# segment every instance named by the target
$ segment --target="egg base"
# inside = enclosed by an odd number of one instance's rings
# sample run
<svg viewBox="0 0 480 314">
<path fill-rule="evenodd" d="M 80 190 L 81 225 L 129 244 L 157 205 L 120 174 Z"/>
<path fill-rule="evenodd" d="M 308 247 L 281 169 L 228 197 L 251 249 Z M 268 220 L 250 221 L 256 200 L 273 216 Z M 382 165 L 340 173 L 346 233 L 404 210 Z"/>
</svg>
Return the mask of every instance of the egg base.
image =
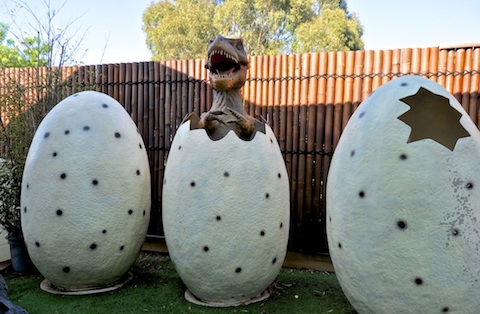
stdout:
<svg viewBox="0 0 480 314">
<path fill-rule="evenodd" d="M 67 289 L 55 286 L 49 280 L 45 279 L 41 282 L 40 287 L 43 291 L 59 295 L 84 295 L 95 294 L 113 291 L 122 287 L 127 283 L 133 279 L 133 275 L 131 272 L 127 272 L 126 274 L 109 286 L 98 287 L 73 289 Z"/>
<path fill-rule="evenodd" d="M 243 305 L 247 305 L 262 301 L 267 299 L 270 297 L 270 293 L 267 288 L 263 292 L 256 296 L 251 298 L 245 299 L 240 300 L 236 299 L 221 301 L 208 301 L 199 299 L 188 290 L 187 289 L 184 295 L 185 299 L 190 302 L 198 305 L 212 307 L 231 307 Z"/>
</svg>

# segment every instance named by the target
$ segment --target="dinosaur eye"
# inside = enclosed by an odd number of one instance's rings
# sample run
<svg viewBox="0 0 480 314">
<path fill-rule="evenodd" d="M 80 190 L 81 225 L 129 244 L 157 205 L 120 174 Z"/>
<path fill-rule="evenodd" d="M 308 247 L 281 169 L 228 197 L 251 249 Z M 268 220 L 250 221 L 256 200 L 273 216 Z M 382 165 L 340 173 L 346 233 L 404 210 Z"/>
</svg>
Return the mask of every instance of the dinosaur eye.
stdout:
<svg viewBox="0 0 480 314">
<path fill-rule="evenodd" d="M 236 43 L 236 47 L 238 50 L 242 50 L 243 49 L 243 45 L 241 41 L 239 41 Z"/>
</svg>

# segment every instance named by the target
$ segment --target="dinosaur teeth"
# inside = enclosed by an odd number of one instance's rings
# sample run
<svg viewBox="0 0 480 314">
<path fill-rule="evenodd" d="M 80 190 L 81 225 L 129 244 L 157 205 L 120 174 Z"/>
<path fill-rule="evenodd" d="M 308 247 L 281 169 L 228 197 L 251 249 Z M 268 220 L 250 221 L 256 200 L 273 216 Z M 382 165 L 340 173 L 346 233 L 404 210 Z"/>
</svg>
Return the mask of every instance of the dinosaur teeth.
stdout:
<svg viewBox="0 0 480 314">
<path fill-rule="evenodd" d="M 209 63 L 212 64 L 212 59 L 215 54 L 222 55 L 229 59 L 230 59 L 235 62 L 238 63 L 238 61 L 235 57 L 228 53 L 222 50 L 214 50 L 210 53 L 209 58 Z"/>
</svg>

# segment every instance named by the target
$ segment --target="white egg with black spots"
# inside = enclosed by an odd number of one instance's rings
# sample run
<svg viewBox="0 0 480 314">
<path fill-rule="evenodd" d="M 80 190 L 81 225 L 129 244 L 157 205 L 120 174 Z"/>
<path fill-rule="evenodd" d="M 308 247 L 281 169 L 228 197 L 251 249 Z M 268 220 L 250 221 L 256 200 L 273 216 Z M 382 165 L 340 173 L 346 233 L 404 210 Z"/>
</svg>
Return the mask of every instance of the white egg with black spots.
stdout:
<svg viewBox="0 0 480 314">
<path fill-rule="evenodd" d="M 130 116 L 116 100 L 99 92 L 87 91 L 75 94 L 58 103 L 45 117 L 37 130 L 29 150 L 23 175 L 21 200 L 23 232 L 28 251 L 36 267 L 52 286 L 64 291 L 91 290 L 112 286 L 122 279 L 137 258 L 148 228 L 151 200 L 149 164 L 143 140 Z"/>
<path fill-rule="evenodd" d="M 178 129 L 171 147 L 165 172 L 163 192 L 163 224 L 169 253 L 181 278 L 188 288 L 186 296 L 190 301 L 196 300 L 202 305 L 221 306 L 237 305 L 250 302 L 261 295 L 275 279 L 281 268 L 286 252 L 289 229 L 289 186 L 287 173 L 277 141 L 271 129 L 266 124 L 264 132 L 257 132 L 251 141 L 242 140 L 232 130 L 221 140 L 211 140 L 204 129 L 191 129 L 189 120 Z"/>
<path fill-rule="evenodd" d="M 327 184 L 327 232 L 330 252 L 339 281 L 348 299 L 359 313 L 476 313 L 480 308 L 480 283 L 478 279 L 480 270 L 480 138 L 478 130 L 458 101 L 439 84 L 419 76 L 404 76 L 385 84 L 373 92 L 359 107 L 353 115 L 343 133 L 333 156 Z"/>
</svg>

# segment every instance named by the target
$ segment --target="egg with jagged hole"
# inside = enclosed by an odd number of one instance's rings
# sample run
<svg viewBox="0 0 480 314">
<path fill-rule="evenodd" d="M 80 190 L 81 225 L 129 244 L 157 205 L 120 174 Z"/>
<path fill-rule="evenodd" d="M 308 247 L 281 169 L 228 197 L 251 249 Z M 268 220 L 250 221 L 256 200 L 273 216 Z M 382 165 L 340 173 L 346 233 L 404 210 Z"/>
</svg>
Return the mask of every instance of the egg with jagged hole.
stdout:
<svg viewBox="0 0 480 314">
<path fill-rule="evenodd" d="M 128 270 L 136 260 L 145 238 L 149 221 L 151 199 L 149 163 L 142 138 L 126 110 L 114 99 L 107 95 L 92 91 L 84 91 L 68 97 L 59 103 L 46 115 L 36 132 L 28 153 L 22 181 L 21 208 L 22 227 L 29 254 L 36 267 L 45 278 L 42 289 L 52 292 L 96 291 L 115 288 L 130 275 Z"/>
<path fill-rule="evenodd" d="M 359 107 L 352 116 L 341 137 L 332 160 L 327 183 L 327 231 L 329 247 L 336 274 L 345 294 L 358 313 L 477 313 L 480 308 L 480 281 L 480 136 L 477 128 L 459 102 L 437 82 L 417 76 L 404 76 L 386 83 L 374 91 Z"/>
<path fill-rule="evenodd" d="M 177 131 L 171 147 L 165 171 L 163 191 L 163 222 L 168 250 L 177 271 L 188 289 L 185 296 L 190 302 L 210 306 L 231 306 L 255 302 L 268 296 L 267 288 L 275 279 L 281 269 L 286 252 L 289 229 L 289 184 L 285 165 L 274 132 L 265 124 L 264 130 L 256 132 L 252 140 L 243 140 L 233 131 L 228 132 L 225 137 L 213 141 L 204 129 L 192 128 L 190 120 L 182 124 Z"/>
</svg>

